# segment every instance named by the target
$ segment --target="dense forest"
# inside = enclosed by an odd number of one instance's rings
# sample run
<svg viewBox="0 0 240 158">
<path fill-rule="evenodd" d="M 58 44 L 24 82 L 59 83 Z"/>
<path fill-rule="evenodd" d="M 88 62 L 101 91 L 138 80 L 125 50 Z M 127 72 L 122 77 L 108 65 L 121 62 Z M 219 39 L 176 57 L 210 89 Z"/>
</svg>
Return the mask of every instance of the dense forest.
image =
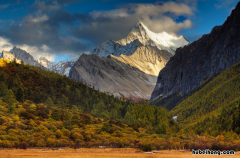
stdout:
<svg viewBox="0 0 240 158">
<path fill-rule="evenodd" d="M 161 98 L 152 103 L 152 105 L 155 105 L 168 108 L 170 111 L 171 115 L 177 116 L 178 124 L 180 129 L 188 131 L 191 130 L 198 134 L 208 134 L 214 136 L 216 136 L 222 133 L 231 132 L 240 135 L 240 70 L 240 64 L 239 62 L 225 71 L 203 82 L 200 87 L 193 90 L 186 95 L 181 97 L 178 93 L 176 93 L 166 98 Z"/>
<path fill-rule="evenodd" d="M 185 99 L 174 108 L 171 111 L 171 113 L 178 116 L 178 121 L 179 125 L 185 128 L 190 126 L 199 134 L 206 132 L 211 135 L 216 136 L 220 134 L 223 131 L 227 132 L 232 130 L 238 134 L 240 134 L 240 113 L 239 108 L 240 102 L 240 62 L 220 74 L 202 88 L 190 96 Z M 211 128 L 209 131 L 209 126 Z"/>
<path fill-rule="evenodd" d="M 40 69 L 36 67 L 7 61 L 0 59 L 0 146 L 5 148 L 10 147 L 18 148 L 37 147 L 71 147 L 75 148 L 84 147 L 96 147 L 100 146 L 113 147 L 132 147 L 139 148 L 145 151 L 156 149 L 229 149 L 240 150 L 239 127 L 239 84 L 236 87 L 239 67 L 240 64 L 223 73 L 219 80 L 217 77 L 190 96 L 196 98 L 187 98 L 183 101 L 170 112 L 166 108 L 145 104 L 135 104 L 98 91 L 91 87 L 81 82 L 77 82 L 66 77 L 53 72 Z M 202 106 L 209 100 L 207 96 L 216 97 L 214 91 L 218 91 L 221 86 L 232 88 L 234 94 L 227 93 L 221 88 L 219 94 L 222 100 L 220 102 L 212 100 L 210 108 L 206 108 L 209 104 Z M 194 102 L 198 102 L 198 98 L 203 102 L 195 107 Z M 172 119 L 173 115 L 178 115 L 178 122 Z M 199 114 L 193 111 L 199 108 Z M 205 117 L 209 112 L 212 116 Z M 221 84 L 216 88 L 217 82 Z M 225 99 L 221 94 L 226 94 Z M 229 87 L 232 83 L 234 87 Z M 223 119 L 227 117 L 232 119 Z"/>
</svg>

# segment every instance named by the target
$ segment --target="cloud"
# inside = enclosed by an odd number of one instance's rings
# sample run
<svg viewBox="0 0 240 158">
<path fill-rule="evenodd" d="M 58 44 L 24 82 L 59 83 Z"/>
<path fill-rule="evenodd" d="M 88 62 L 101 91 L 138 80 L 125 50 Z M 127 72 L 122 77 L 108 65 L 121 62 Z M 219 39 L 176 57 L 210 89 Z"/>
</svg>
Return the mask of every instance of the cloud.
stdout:
<svg viewBox="0 0 240 158">
<path fill-rule="evenodd" d="M 5 5 L 0 5 L 0 10 L 2 10 L 7 8 L 11 5 L 9 4 L 3 4 Z"/>
<path fill-rule="evenodd" d="M 33 53 L 30 51 L 37 52 L 47 52 L 52 54 L 52 56 L 56 56 L 56 54 L 67 53 L 71 57 L 78 56 L 83 53 L 88 51 L 92 48 L 91 44 L 81 41 L 81 40 L 67 34 L 62 34 L 59 30 L 69 26 L 74 22 L 75 16 L 64 10 L 58 5 L 48 4 L 44 2 L 36 2 L 32 7 L 31 13 L 19 20 L 19 22 L 15 22 L 7 27 L 0 29 L 0 34 L 2 38 L 8 39 L 8 41 L 12 46 L 14 45 L 21 46 L 21 48 L 25 48 L 31 52 L 27 52 L 31 54 Z M 0 23 L 4 24 L 8 22 L 0 22 Z"/>
<path fill-rule="evenodd" d="M 187 18 L 193 16 L 193 7 L 185 1 L 180 3 L 172 2 L 160 2 L 153 4 L 140 4 L 133 3 L 125 4 L 116 9 L 103 11 L 93 11 L 89 13 L 71 13 L 68 11 L 63 9 L 63 5 L 82 2 L 82 0 L 56 0 L 50 1 L 36 1 L 33 5 L 29 7 L 29 14 L 22 18 L 15 21 L 4 21 L 0 21 L 1 26 L 0 33 L 1 38 L 8 44 L 0 46 L 3 48 L 10 45 L 11 47 L 15 45 L 27 49 L 26 51 L 31 54 L 33 53 L 34 57 L 38 57 L 41 52 L 51 54 L 50 58 L 58 57 L 59 54 L 66 53 L 70 58 L 79 56 L 79 55 L 90 51 L 99 44 L 110 39 L 118 40 L 126 36 L 131 30 L 137 21 L 142 21 L 148 28 L 154 32 L 160 32 L 165 31 L 172 34 L 177 34 L 180 30 L 192 27 L 192 22 Z M 176 20 L 179 16 L 183 16 L 187 19 L 181 22 L 176 22 Z"/>
<path fill-rule="evenodd" d="M 43 45 L 39 48 L 35 46 L 31 46 L 24 44 L 20 45 L 14 45 L 18 48 L 20 48 L 31 54 L 33 56 L 35 60 L 38 60 L 41 56 L 45 56 L 49 61 L 53 61 L 55 57 L 55 54 L 51 54 L 49 53 L 50 49 L 48 46 L 44 45 Z M 14 46 L 13 44 L 9 42 L 10 41 L 4 38 L 0 37 L 0 50 L 10 51 Z"/>
<path fill-rule="evenodd" d="M 161 2 L 156 4 L 137 4 L 133 3 L 124 5 L 121 8 L 107 11 L 94 11 L 90 13 L 84 18 L 78 18 L 82 21 L 80 27 L 68 29 L 68 32 L 72 35 L 90 40 L 94 38 L 96 44 L 112 39 L 117 40 L 122 38 L 128 34 L 137 21 L 142 21 L 148 28 L 154 32 L 160 32 L 165 31 L 171 34 L 175 34 L 182 29 L 186 29 L 192 27 L 192 23 L 188 19 L 182 22 L 177 23 L 175 19 L 179 16 L 192 16 L 193 14 L 192 8 L 187 5 L 183 3 L 167 2 L 165 3 Z"/>
</svg>

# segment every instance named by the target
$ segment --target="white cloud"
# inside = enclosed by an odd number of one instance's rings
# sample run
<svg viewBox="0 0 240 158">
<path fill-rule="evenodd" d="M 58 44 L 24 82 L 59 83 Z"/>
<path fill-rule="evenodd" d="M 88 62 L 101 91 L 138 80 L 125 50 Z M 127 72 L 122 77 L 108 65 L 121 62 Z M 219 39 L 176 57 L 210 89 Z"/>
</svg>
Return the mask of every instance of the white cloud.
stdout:
<svg viewBox="0 0 240 158">
<path fill-rule="evenodd" d="M 128 11 L 127 9 L 115 9 L 117 10 L 103 11 L 94 11 L 89 14 L 95 19 L 99 17 L 103 17 L 107 18 L 105 17 L 112 18 L 125 17 L 129 16 Z"/>
<path fill-rule="evenodd" d="M 129 9 L 135 12 L 135 14 L 141 15 L 145 15 L 152 16 L 161 14 L 169 12 L 174 13 L 176 15 L 191 15 L 193 14 L 192 10 L 188 5 L 181 3 L 180 4 L 173 2 L 167 2 L 162 5 L 144 4 L 135 4 L 135 7 Z"/>
<path fill-rule="evenodd" d="M 176 19 L 180 16 L 184 16 L 189 19 L 193 14 L 194 7 L 191 7 L 184 3 L 168 2 L 160 2 L 162 3 L 150 4 L 132 3 L 124 5 L 120 9 L 116 9 L 107 11 L 94 11 L 89 14 L 89 20 L 84 21 L 78 28 L 73 29 L 69 31 L 72 35 L 76 35 L 81 38 L 85 38 L 90 40 L 94 39 L 96 42 L 98 44 L 107 40 L 111 39 L 118 40 L 124 37 L 131 29 L 135 25 L 137 21 L 141 21 L 152 31 L 158 33 L 164 31 L 171 34 L 177 34 L 180 30 L 190 28 L 193 26 L 191 20 L 187 19 L 181 22 L 176 22 Z"/>
<path fill-rule="evenodd" d="M 54 61 L 55 57 L 55 54 L 50 54 L 51 50 L 48 46 L 44 45 L 39 49 L 39 48 L 35 46 L 31 46 L 24 44 L 22 45 L 16 45 L 17 48 L 21 48 L 21 49 L 26 51 L 28 53 L 32 55 L 35 60 L 37 60 L 42 56 L 46 57 L 49 61 Z M 11 44 L 7 39 L 0 37 L 0 50 L 2 53 L 2 50 L 9 51 L 15 46 Z"/>
<path fill-rule="evenodd" d="M 34 22 L 35 23 L 47 21 L 49 19 L 47 15 L 45 13 L 44 15 L 33 17 L 35 16 L 29 15 L 23 18 L 23 21 L 26 22 Z"/>
<path fill-rule="evenodd" d="M 44 14 L 43 16 L 33 18 L 32 21 L 35 22 L 41 22 L 49 20 L 48 19 L 47 15 Z"/>
</svg>

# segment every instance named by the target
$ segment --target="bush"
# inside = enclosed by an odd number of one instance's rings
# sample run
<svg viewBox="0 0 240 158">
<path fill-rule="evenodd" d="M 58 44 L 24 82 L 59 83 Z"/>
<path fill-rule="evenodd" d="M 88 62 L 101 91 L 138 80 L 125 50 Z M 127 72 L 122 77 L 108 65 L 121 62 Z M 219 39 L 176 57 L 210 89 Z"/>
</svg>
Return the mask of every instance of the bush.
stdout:
<svg viewBox="0 0 240 158">
<path fill-rule="evenodd" d="M 152 151 L 152 149 L 153 149 L 151 144 L 143 144 L 142 146 L 142 150 L 145 151 Z"/>
</svg>

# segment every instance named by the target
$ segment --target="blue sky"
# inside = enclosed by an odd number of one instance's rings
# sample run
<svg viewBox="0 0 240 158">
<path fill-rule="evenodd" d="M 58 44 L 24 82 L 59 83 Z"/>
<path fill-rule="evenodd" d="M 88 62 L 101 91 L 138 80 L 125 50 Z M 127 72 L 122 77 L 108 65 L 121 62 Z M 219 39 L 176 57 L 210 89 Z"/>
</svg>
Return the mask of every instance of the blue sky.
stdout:
<svg viewBox="0 0 240 158">
<path fill-rule="evenodd" d="M 92 50 L 99 44 L 110 39 L 117 40 L 122 38 L 128 34 L 137 21 L 141 21 L 152 31 L 157 33 L 164 31 L 176 35 L 182 35 L 191 42 L 195 41 L 204 34 L 208 34 L 214 26 L 223 24 L 237 4 L 240 0 L 175 0 L 171 1 L 165 0 L 161 1 L 149 0 L 134 0 L 130 1 L 114 0 L 24 0 L 0 0 L 0 50 L 9 50 L 15 45 L 25 50 L 37 59 L 41 56 L 46 56 L 49 60 L 58 61 L 79 57 L 82 53 L 86 53 Z"/>
</svg>

